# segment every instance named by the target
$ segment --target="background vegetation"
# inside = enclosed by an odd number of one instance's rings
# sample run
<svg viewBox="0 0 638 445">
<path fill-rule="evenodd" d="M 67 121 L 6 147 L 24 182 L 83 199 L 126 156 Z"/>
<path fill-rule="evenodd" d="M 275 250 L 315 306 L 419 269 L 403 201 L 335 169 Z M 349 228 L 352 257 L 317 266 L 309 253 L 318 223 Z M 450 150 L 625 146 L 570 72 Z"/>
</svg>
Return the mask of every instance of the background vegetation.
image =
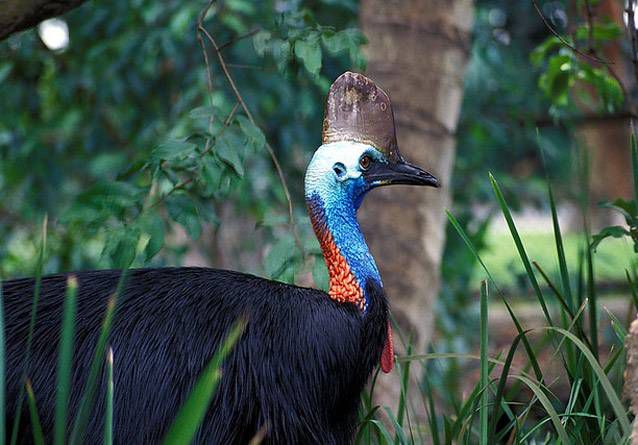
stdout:
<svg viewBox="0 0 638 445">
<path fill-rule="evenodd" d="M 83 269 L 181 264 L 195 254 L 209 264 L 231 266 L 284 281 L 326 286 L 326 273 L 304 212 L 302 186 L 303 169 L 320 140 L 321 105 L 332 79 L 347 69 L 365 69 L 365 37 L 357 28 L 358 5 L 355 1 L 223 2 L 203 11 L 201 1 L 94 1 L 64 16 L 71 40 L 59 51 L 48 48 L 36 28 L 0 42 L 0 240 L 0 278 Z M 621 119 L 632 112 L 633 86 L 619 81 L 619 66 L 602 63 L 607 45 L 618 45 L 626 55 L 631 52 L 623 27 L 606 16 L 590 17 L 587 12 L 596 2 L 478 0 L 458 140 L 448 235 L 442 271 L 444 285 L 437 308 L 437 335 L 430 351 L 413 351 L 399 360 L 403 385 L 397 409 L 378 408 L 366 394 L 359 442 L 512 443 L 619 443 L 628 437 L 629 414 L 620 398 L 625 320 L 617 312 L 603 310 L 599 300 L 632 305 L 635 259 L 636 195 L 614 203 L 624 217 L 594 251 L 592 236 L 606 225 L 590 221 L 589 179 L 597 171 L 576 135 L 579 123 L 595 115 Z M 215 235 L 223 224 L 247 224 L 255 231 L 230 253 Z M 542 216 L 533 229 L 516 229 L 514 219 L 533 210 Z M 567 228 L 557 215 L 562 207 L 575 208 L 577 223 Z M 39 265 L 41 229 L 45 214 L 48 219 L 46 256 Z M 418 394 L 429 418 L 420 419 L 409 394 Z M 514 321 L 505 332 L 493 331 L 502 319 Z M 409 385 L 411 375 L 416 376 L 420 386 Z M 479 293 L 480 280 L 489 280 Z"/>
</svg>

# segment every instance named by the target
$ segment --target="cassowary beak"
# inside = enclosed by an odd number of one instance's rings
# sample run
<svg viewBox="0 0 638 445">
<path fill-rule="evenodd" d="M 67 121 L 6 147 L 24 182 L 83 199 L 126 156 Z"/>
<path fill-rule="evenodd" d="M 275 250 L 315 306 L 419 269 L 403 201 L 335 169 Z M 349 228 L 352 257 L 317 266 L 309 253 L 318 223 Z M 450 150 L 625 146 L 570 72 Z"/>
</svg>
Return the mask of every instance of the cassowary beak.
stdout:
<svg viewBox="0 0 638 445">
<path fill-rule="evenodd" d="M 389 162 L 387 163 L 375 162 L 364 175 L 369 184 L 373 186 L 378 186 L 400 184 L 439 187 L 440 185 L 438 179 L 430 173 L 400 158 L 397 162 Z"/>
</svg>

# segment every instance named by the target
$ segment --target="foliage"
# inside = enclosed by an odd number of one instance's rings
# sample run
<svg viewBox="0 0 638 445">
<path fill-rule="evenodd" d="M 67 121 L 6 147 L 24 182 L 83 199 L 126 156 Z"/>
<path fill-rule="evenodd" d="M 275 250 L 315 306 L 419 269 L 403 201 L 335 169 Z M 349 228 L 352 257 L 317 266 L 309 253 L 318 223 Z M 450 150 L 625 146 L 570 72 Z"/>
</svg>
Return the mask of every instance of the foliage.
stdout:
<svg viewBox="0 0 638 445">
<path fill-rule="evenodd" d="M 408 354 L 398 358 L 399 370 L 408 370 L 418 363 L 428 371 L 420 376 L 418 388 L 409 384 L 410 378 L 402 378 L 401 394 L 417 393 L 427 406 L 427 428 L 417 424 L 413 412 L 403 416 L 386 408 L 382 415 L 379 409 L 369 404 L 364 407 L 357 443 L 392 443 L 409 444 L 430 441 L 435 444 L 550 443 L 589 443 L 612 444 L 627 443 L 631 433 L 629 408 L 622 400 L 625 328 L 610 311 L 606 317 L 611 325 L 611 345 L 599 344 L 584 315 L 587 310 L 590 320 L 597 320 L 598 303 L 595 288 L 584 285 L 596 276 L 592 256 L 582 255 L 576 264 L 567 261 L 562 248 L 563 237 L 555 210 L 552 188 L 548 186 L 549 204 L 552 210 L 556 249 L 553 261 L 560 265 L 561 273 L 555 281 L 544 272 L 546 266 L 531 261 L 501 188 L 493 175 L 490 179 L 498 207 L 506 219 L 521 262 L 526 265 L 525 278 L 535 290 L 536 310 L 546 314 L 544 325 L 530 329 L 524 326 L 512 305 L 512 296 L 505 293 L 483 261 L 478 249 L 453 215 L 448 214 L 452 226 L 468 251 L 483 268 L 486 279 L 480 295 L 480 355 L 454 352 L 431 352 L 424 354 Z M 505 306 L 518 333 L 504 350 L 491 355 L 488 350 L 488 312 L 498 304 Z M 461 361 L 467 370 L 475 360 L 479 362 L 481 378 L 463 386 L 463 391 L 450 391 L 439 383 L 447 368 L 442 363 Z M 590 271 L 576 277 L 573 271 Z M 590 239 L 583 239 L 583 245 L 588 247 Z M 371 401 L 371 395 L 367 394 L 363 401 Z M 388 423 L 394 426 L 395 432 L 386 427 Z M 540 280 L 544 280 L 545 288 L 539 285 Z"/>
<path fill-rule="evenodd" d="M 555 117 L 564 117 L 580 108 L 587 108 L 592 111 L 612 112 L 619 109 L 624 100 L 622 86 L 608 62 L 598 56 L 606 45 L 616 41 L 624 35 L 618 25 L 607 18 L 595 18 L 589 14 L 582 14 L 580 23 L 570 26 L 573 30 L 572 35 L 561 36 L 568 28 L 558 30 L 551 28 L 554 34 L 548 37 L 534 49 L 530 57 L 532 64 L 545 69 L 539 79 L 539 87 L 553 104 L 549 112 Z"/>
<path fill-rule="evenodd" d="M 15 36 L 0 44 L 0 83 L 6 93 L 0 113 L 0 187 L 4 193 L 0 209 L 0 276 L 30 273 L 34 266 L 35 229 L 44 212 L 50 218 L 49 253 L 46 272 L 127 265 L 137 253 L 142 251 L 141 262 L 163 263 L 179 261 L 189 241 L 175 234 L 179 225 L 193 241 L 220 225 L 222 203 L 232 203 L 241 212 L 256 220 L 266 241 L 291 235 L 286 222 L 286 199 L 266 148 L 268 140 L 294 186 L 292 196 L 298 200 L 302 169 L 309 154 L 319 144 L 320 103 L 335 73 L 364 64 L 358 48 L 365 40 L 354 27 L 356 7 L 348 3 L 321 2 L 257 3 L 241 0 L 214 4 L 203 19 L 203 29 L 212 30 L 236 87 L 256 122 L 242 109 L 217 60 L 217 53 L 206 35 L 199 33 L 206 47 L 211 68 L 207 71 L 195 24 L 204 5 L 200 2 L 92 2 L 64 16 L 70 27 L 70 47 L 53 53 L 41 42 L 35 29 Z M 212 264 L 218 262 L 214 251 L 204 251 Z M 279 276 L 292 281 L 295 270 Z M 328 19 L 331 27 L 319 24 Z"/>
<path fill-rule="evenodd" d="M 616 211 L 621 214 L 625 220 L 627 227 L 619 226 L 609 226 L 604 228 L 597 234 L 593 235 L 592 248 L 595 251 L 601 241 L 609 237 L 619 238 L 628 237 L 633 241 L 634 248 L 634 252 L 638 254 L 638 148 L 635 137 L 632 135 L 631 145 L 634 191 L 634 199 L 630 201 L 623 200 L 622 198 L 618 198 L 612 202 L 603 203 L 602 206 Z"/>
</svg>

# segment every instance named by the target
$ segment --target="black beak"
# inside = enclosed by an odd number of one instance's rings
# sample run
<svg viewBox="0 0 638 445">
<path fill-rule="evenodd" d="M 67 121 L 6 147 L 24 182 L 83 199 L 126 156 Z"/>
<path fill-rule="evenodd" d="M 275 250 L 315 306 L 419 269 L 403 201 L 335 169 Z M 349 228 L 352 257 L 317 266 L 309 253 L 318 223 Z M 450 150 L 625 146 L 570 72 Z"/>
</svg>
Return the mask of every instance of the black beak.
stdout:
<svg viewBox="0 0 638 445">
<path fill-rule="evenodd" d="M 440 185 L 438 179 L 428 172 L 401 159 L 397 162 L 382 163 L 378 162 L 373 163 L 368 171 L 363 174 L 366 179 L 372 186 L 378 186 L 400 184 L 439 187 Z"/>
</svg>

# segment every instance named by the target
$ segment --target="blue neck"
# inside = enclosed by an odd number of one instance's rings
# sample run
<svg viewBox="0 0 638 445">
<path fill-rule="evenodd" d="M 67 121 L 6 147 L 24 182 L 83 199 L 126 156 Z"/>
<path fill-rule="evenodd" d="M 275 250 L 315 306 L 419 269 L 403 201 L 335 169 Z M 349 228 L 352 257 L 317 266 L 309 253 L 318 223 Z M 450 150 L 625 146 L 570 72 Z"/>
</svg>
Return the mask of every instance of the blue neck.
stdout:
<svg viewBox="0 0 638 445">
<path fill-rule="evenodd" d="M 365 289 L 368 280 L 372 279 L 380 286 L 382 286 L 381 278 L 375 262 L 365 241 L 355 214 L 363 199 L 364 187 L 357 183 L 361 179 L 341 188 L 323 187 L 319 184 L 315 187 L 306 187 L 306 199 L 311 218 L 321 244 L 322 230 L 329 232 L 332 237 L 335 246 L 343 257 L 354 275 L 363 294 L 365 301 L 364 311 L 370 302 Z M 328 247 L 323 244 L 324 257 L 328 260 L 329 256 Z"/>
</svg>

